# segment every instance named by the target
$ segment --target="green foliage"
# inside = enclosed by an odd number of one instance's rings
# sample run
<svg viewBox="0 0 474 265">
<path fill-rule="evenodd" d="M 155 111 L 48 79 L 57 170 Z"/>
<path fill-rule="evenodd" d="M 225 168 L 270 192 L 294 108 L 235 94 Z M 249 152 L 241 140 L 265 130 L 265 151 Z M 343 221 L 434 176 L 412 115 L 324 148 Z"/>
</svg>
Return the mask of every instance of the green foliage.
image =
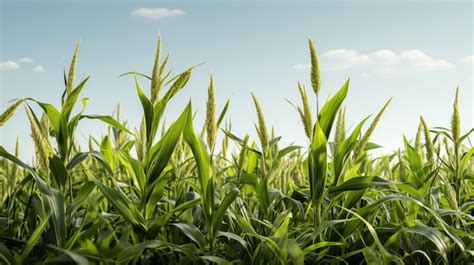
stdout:
<svg viewBox="0 0 474 265">
<path fill-rule="evenodd" d="M 247 135 L 240 137 L 231 132 L 230 122 L 223 121 L 231 103 L 227 101 L 218 116 L 213 75 L 209 83 L 203 134 L 196 133 L 193 119 L 196 114 L 190 101 L 175 121 L 166 126 L 163 116 L 168 104 L 189 81 L 194 66 L 174 76 L 166 68 L 170 57 L 161 58 L 161 41 L 159 37 L 152 76 L 134 71 L 123 74 L 131 75 L 143 113 L 139 127 L 130 129 L 120 116 L 85 114 L 88 98 L 79 100 L 89 77 L 74 85 L 79 45 L 75 49 L 59 107 L 30 98 L 18 99 L 0 115 L 0 126 L 5 125 L 21 104 L 25 106 L 36 152 L 35 160 L 26 163 L 19 159 L 19 141 L 13 154 L 0 147 L 0 264 L 64 263 L 69 264 L 421 264 L 467 264 L 473 260 L 474 150 L 469 138 L 473 128 L 463 134 L 458 99 L 460 91 L 456 91 L 450 128 L 430 128 L 422 117 L 415 142 L 404 137 L 404 147 L 390 154 L 373 157 L 370 150 L 379 146 L 369 141 L 390 101 L 386 103 L 365 129 L 368 117 L 346 130 L 344 101 L 349 92 L 349 80 L 313 114 L 304 84 L 297 83 L 303 106 L 296 107 L 309 143 L 307 148 L 292 145 L 281 148 L 275 131 L 268 132 L 263 110 L 254 94 L 252 98 L 256 108 L 259 145 Z M 75 132 L 83 118 L 106 123 L 110 129 L 100 138 L 89 137 L 89 149 L 85 152 L 77 143 Z M 311 85 L 318 98 L 321 92 L 320 68 L 314 43 L 309 39 L 311 62 Z M 150 82 L 150 91 L 144 92 L 139 82 L 142 78 Z M 222 149 L 215 148 L 218 137 L 223 137 Z"/>
</svg>

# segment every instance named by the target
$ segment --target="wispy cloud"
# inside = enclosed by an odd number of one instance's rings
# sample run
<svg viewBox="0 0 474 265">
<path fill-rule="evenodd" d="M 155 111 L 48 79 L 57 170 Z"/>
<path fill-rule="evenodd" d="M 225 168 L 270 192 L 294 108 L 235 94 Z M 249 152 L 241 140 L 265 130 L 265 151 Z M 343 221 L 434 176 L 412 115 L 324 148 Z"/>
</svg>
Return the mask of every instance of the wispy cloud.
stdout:
<svg viewBox="0 0 474 265">
<path fill-rule="evenodd" d="M 442 59 L 435 59 L 419 50 L 416 49 L 403 51 L 399 53 L 396 53 L 387 49 L 383 49 L 370 53 L 362 53 L 349 49 L 339 49 L 335 50 L 331 50 L 321 55 L 321 61 L 322 67 L 332 71 L 343 70 L 349 69 L 355 67 L 360 67 L 367 71 L 387 74 L 413 72 L 418 72 L 440 70 L 448 70 L 454 68 L 454 64 Z M 292 67 L 295 69 L 300 70 L 309 68 L 311 64 L 299 64 Z"/>
<path fill-rule="evenodd" d="M 17 70 L 21 68 L 19 64 L 13 61 L 9 60 L 8 61 L 2 62 L 0 64 L 0 71 Z"/>
<path fill-rule="evenodd" d="M 38 72 L 36 73 L 44 72 L 46 71 L 45 67 L 41 65 L 39 65 L 33 68 L 33 72 Z"/>
<path fill-rule="evenodd" d="M 134 10 L 131 14 L 135 16 L 138 16 L 153 20 L 158 20 L 167 17 L 172 17 L 184 15 L 185 13 L 183 10 L 179 9 L 158 8 L 157 8 L 141 8 Z"/>
<path fill-rule="evenodd" d="M 14 70 L 18 70 L 22 68 L 21 65 L 24 64 L 30 64 L 34 62 L 34 58 L 24 57 L 14 61 L 12 60 L 10 60 L 3 62 L 0 63 L 0 71 Z M 46 70 L 45 69 L 42 65 L 38 65 L 32 70 L 35 72 L 43 72 Z"/>
<path fill-rule="evenodd" d="M 20 63 L 33 63 L 34 61 L 34 59 L 26 57 L 25 58 L 21 58 L 17 61 Z"/>
<path fill-rule="evenodd" d="M 474 55 L 469 55 L 471 56 L 467 56 L 460 59 L 459 60 L 460 63 L 470 64 L 474 64 Z"/>
</svg>

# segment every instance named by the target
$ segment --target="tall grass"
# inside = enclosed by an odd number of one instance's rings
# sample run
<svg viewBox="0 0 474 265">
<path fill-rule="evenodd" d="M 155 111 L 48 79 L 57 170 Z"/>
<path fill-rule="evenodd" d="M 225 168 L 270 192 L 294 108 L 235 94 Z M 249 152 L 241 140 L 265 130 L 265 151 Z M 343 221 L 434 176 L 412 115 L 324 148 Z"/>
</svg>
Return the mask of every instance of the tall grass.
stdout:
<svg viewBox="0 0 474 265">
<path fill-rule="evenodd" d="M 128 128 L 118 111 L 116 116 L 84 114 L 88 100 L 78 100 L 90 77 L 76 83 L 75 72 L 79 49 L 77 44 L 65 83 L 60 107 L 26 97 L 15 102 L 0 115 L 0 126 L 4 125 L 23 104 L 26 111 L 36 152 L 36 159 L 29 164 L 19 159 L 20 142 L 13 154 L 0 146 L 0 264 L 68 263 L 87 264 L 326 264 L 467 264 L 473 260 L 474 164 L 472 158 L 474 150 L 468 136 L 473 130 L 462 132 L 457 89 L 454 101 L 451 128 L 430 127 L 422 117 L 415 141 L 404 138 L 404 148 L 390 154 L 373 157 L 369 151 L 378 146 L 369 140 L 390 101 L 390 99 L 372 119 L 368 116 L 350 129 L 346 129 L 344 100 L 348 96 L 349 80 L 319 108 L 319 92 L 323 89 L 315 44 L 309 39 L 311 65 L 311 86 L 318 105 L 313 111 L 305 84 L 297 83 L 303 106 L 296 107 L 310 146 L 304 147 L 290 145 L 282 148 L 275 130 L 270 131 L 257 95 L 251 94 L 256 110 L 256 127 L 258 139 L 233 134 L 229 123 L 223 124 L 229 103 L 218 113 L 215 92 L 218 87 L 211 73 L 204 128 L 197 134 L 193 125 L 194 109 L 190 101 L 175 121 L 167 125 L 162 117 L 168 103 L 185 88 L 194 66 L 174 75 L 167 67 L 170 56 L 163 58 L 160 38 L 151 75 L 131 71 L 123 75 L 131 78 L 143 111 L 139 128 Z M 92 119 L 107 123 L 111 128 L 99 139 L 90 137 L 87 151 L 77 144 L 75 132 L 82 119 Z M 215 148 L 219 133 L 223 138 L 222 149 Z M 149 93 L 142 89 L 142 82 L 150 82 Z M 41 111 L 35 111 L 32 105 L 37 105 Z"/>
</svg>

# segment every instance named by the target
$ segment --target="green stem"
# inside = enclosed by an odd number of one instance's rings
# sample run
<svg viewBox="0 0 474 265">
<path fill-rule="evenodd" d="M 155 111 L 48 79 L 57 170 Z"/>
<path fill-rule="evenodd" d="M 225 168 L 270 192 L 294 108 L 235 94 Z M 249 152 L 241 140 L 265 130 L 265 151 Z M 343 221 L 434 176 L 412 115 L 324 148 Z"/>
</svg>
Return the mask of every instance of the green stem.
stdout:
<svg viewBox="0 0 474 265">
<path fill-rule="evenodd" d="M 316 116 L 316 120 L 318 120 L 319 114 L 319 95 L 316 95 L 316 110 L 317 108 Z"/>
<path fill-rule="evenodd" d="M 319 200 L 318 199 L 315 203 L 314 208 L 315 206 L 314 213 L 314 223 L 315 227 L 320 225 L 321 221 L 321 201 Z"/>
</svg>

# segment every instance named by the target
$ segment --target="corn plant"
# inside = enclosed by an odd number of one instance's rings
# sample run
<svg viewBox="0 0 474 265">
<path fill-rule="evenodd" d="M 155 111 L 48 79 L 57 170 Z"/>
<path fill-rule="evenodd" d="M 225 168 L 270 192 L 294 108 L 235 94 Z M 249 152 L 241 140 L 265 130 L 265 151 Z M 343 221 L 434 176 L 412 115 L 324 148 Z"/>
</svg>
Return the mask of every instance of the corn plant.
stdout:
<svg viewBox="0 0 474 265">
<path fill-rule="evenodd" d="M 75 48 L 69 69 L 64 75 L 64 89 L 59 107 L 27 97 L 15 100 L 0 116 L 0 126 L 4 125 L 22 105 L 25 109 L 35 149 L 34 160 L 26 162 L 19 159 L 21 146 L 18 138 L 14 152 L 0 147 L 0 264 L 70 263 L 83 264 L 349 264 L 466 264 L 473 260 L 474 162 L 470 135 L 474 130 L 462 131 L 458 88 L 455 93 L 450 127 L 430 127 L 422 116 L 414 140 L 403 136 L 403 146 L 391 153 L 374 156 L 370 150 L 380 147 L 370 139 L 385 111 L 389 111 L 390 98 L 373 117 L 368 116 L 346 129 L 346 113 L 350 113 L 343 101 L 350 96 L 349 79 L 323 103 L 320 97 L 323 85 L 316 45 L 309 39 L 311 93 L 301 81 L 297 86 L 302 104 L 295 107 L 309 146 L 281 146 L 277 130 L 266 122 L 263 108 L 254 92 L 249 98 L 255 105 L 257 138 L 233 133 L 230 121 L 225 116 L 231 105 L 228 99 L 219 113 L 215 91 L 219 87 L 212 72 L 208 86 L 204 127 L 197 132 L 193 117 L 200 115 L 189 101 L 175 121 L 168 123 L 165 119 L 166 108 L 186 86 L 196 66 L 192 66 L 177 74 L 168 69 L 170 55 L 162 56 L 162 43 L 159 37 L 151 75 L 134 70 L 121 75 L 131 77 L 143 115 L 136 128 L 130 128 L 118 105 L 113 115 L 86 114 L 88 99 L 79 97 L 89 78 L 76 82 L 79 45 Z M 93 119 L 107 123 L 108 129 L 99 137 L 89 136 L 87 148 L 78 144 L 75 132 L 83 119 Z M 312 95 L 316 100 L 315 108 L 310 104 Z M 216 139 L 223 136 L 220 149 Z M 149 82 L 149 90 L 141 84 Z"/>
</svg>

